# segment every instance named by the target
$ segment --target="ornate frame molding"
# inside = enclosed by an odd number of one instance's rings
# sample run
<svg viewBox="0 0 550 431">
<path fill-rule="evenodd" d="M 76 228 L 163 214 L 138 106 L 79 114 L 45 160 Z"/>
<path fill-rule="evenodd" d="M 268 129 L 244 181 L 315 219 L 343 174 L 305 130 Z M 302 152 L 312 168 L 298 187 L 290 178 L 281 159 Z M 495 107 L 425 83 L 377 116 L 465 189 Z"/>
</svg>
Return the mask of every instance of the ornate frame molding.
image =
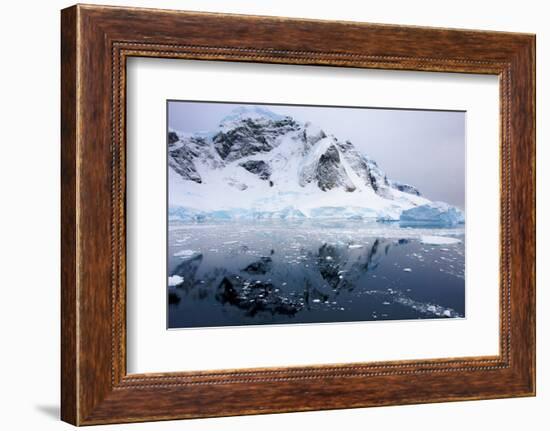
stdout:
<svg viewBox="0 0 550 431">
<path fill-rule="evenodd" d="M 534 275 L 535 234 L 534 141 L 534 36 L 516 34 L 360 24 L 78 5 L 62 11 L 62 375 L 62 419 L 74 424 L 90 424 L 337 408 L 533 395 L 535 378 Z M 500 355 L 493 357 L 444 358 L 431 360 L 345 364 L 299 367 L 126 375 L 125 195 L 126 191 L 125 138 L 126 59 L 133 56 L 390 69 L 492 74 L 500 76 L 501 120 L 501 210 Z M 308 34 L 339 34 L 336 40 L 307 41 Z M 274 31 L 255 37 L 252 28 L 267 27 Z M 263 393 L 264 401 L 246 399 L 249 392 Z M 530 215 L 527 222 L 518 220 L 518 210 Z M 205 32 L 198 27 L 221 28 L 219 32 Z M 284 39 L 274 36 L 284 30 Z"/>
</svg>

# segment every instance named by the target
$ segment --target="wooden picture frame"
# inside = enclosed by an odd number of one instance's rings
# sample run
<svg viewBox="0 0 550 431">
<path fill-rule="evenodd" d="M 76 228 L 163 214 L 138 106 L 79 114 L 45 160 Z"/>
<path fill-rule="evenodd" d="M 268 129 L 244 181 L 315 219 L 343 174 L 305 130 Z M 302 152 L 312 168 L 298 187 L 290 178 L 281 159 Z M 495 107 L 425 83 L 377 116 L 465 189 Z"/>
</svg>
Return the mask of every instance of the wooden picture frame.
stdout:
<svg viewBox="0 0 550 431">
<path fill-rule="evenodd" d="M 526 396 L 535 395 L 535 36 L 527 34 L 414 27 L 158 10 L 78 5 L 62 10 L 61 42 L 62 200 L 62 232 L 61 419 L 75 425 L 83 425 L 406 404 Z M 500 354 L 495 356 L 238 370 L 146 374 L 126 374 L 125 195 L 125 134 L 126 60 L 132 56 L 312 65 L 401 70 L 454 72 L 498 75 L 500 79 L 501 176 L 500 263 Z"/>
</svg>

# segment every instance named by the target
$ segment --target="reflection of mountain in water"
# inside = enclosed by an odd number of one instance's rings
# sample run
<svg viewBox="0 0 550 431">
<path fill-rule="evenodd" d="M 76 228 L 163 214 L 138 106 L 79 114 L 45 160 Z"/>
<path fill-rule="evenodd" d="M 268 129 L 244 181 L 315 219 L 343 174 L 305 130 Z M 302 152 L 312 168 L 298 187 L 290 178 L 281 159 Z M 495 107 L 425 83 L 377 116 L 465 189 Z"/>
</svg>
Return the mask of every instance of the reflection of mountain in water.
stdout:
<svg viewBox="0 0 550 431">
<path fill-rule="evenodd" d="M 401 290 L 391 288 L 369 287 L 372 282 L 367 274 L 374 272 L 393 248 L 408 244 L 408 240 L 375 239 L 371 244 L 334 244 L 324 243 L 315 250 L 300 249 L 296 260 L 289 260 L 284 251 L 276 252 L 272 249 L 268 256 L 260 256 L 241 264 L 245 251 L 213 263 L 204 261 L 203 254 L 196 254 L 179 263 L 170 275 L 181 277 L 181 283 L 169 289 L 169 303 L 176 307 L 183 296 L 196 300 L 214 301 L 241 311 L 245 316 L 252 317 L 262 314 L 285 316 L 293 316 L 312 307 L 325 307 L 332 310 L 343 309 L 338 297 L 344 292 L 349 293 L 357 289 L 361 295 L 369 295 L 374 301 L 406 308 L 418 314 L 439 317 L 461 317 L 456 311 L 437 305 L 414 300 Z"/>
</svg>

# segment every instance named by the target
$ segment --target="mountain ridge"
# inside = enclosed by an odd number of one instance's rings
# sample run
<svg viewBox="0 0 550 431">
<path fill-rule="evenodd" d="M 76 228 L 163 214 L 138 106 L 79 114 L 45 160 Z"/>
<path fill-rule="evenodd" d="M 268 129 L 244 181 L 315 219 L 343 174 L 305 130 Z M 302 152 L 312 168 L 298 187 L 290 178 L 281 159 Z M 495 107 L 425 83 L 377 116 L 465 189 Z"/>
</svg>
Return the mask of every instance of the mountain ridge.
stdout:
<svg viewBox="0 0 550 431">
<path fill-rule="evenodd" d="M 216 130 L 189 134 L 169 129 L 168 136 L 169 197 L 172 216 L 184 209 L 186 213 L 203 214 L 221 212 L 230 218 L 268 218 L 270 214 L 286 213 L 298 217 L 317 217 L 321 214 L 352 214 L 359 218 L 398 220 L 403 211 L 421 205 L 427 205 L 432 202 L 424 197 L 416 187 L 389 178 L 376 162 L 360 152 L 350 140 L 343 141 L 310 122 L 301 122 L 260 107 L 239 107 L 222 119 Z"/>
</svg>

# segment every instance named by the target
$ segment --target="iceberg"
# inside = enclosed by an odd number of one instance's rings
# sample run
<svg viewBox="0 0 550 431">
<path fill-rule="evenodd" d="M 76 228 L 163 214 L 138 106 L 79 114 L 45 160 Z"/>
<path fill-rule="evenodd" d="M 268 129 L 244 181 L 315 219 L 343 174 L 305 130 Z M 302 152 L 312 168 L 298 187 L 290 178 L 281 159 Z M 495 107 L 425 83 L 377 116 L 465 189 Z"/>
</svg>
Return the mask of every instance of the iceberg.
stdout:
<svg viewBox="0 0 550 431">
<path fill-rule="evenodd" d="M 461 210 L 446 203 L 442 202 L 431 202 L 402 211 L 400 218 L 400 224 L 409 226 L 414 225 L 447 226 L 453 226 L 464 223 L 464 215 Z"/>
</svg>

